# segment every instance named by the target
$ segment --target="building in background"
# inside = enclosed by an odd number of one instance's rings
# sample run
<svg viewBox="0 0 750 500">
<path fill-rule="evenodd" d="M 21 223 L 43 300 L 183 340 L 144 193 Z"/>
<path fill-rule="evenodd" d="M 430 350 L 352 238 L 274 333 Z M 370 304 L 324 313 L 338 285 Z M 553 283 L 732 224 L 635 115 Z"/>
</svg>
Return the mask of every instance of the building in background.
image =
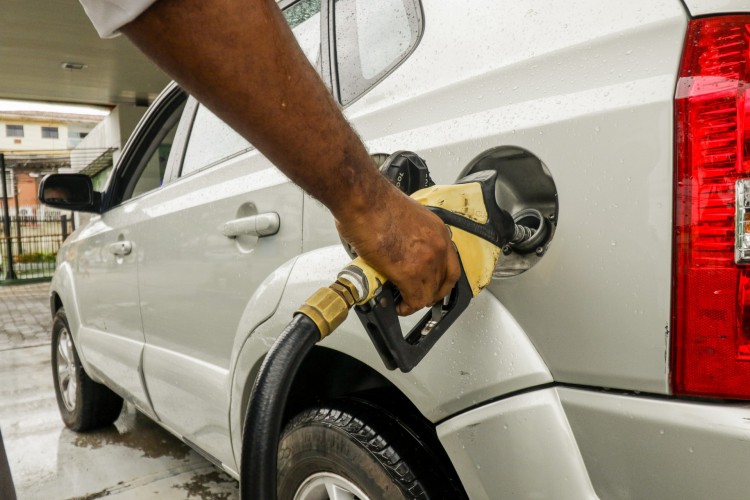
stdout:
<svg viewBox="0 0 750 500">
<path fill-rule="evenodd" d="M 78 146 L 107 114 L 107 109 L 86 108 L 82 113 L 78 108 L 65 113 L 66 107 L 35 104 L 36 109 L 22 109 L 28 104 L 9 101 L 0 101 L 0 150 L 5 178 L 0 177 L 0 198 L 4 198 L 0 211 L 1 231 L 0 236 L 0 284 L 21 280 L 49 278 L 54 270 L 55 256 L 61 244 L 75 227 L 74 214 L 42 206 L 38 200 L 38 185 L 45 174 L 58 172 L 71 171 L 71 151 Z M 100 151 L 79 152 L 79 157 L 87 156 L 93 160 L 100 155 Z"/>
<path fill-rule="evenodd" d="M 37 195 L 39 181 L 46 174 L 71 168 L 71 151 L 78 146 L 104 117 L 103 115 L 36 111 L 4 111 L 0 108 L 0 152 L 5 156 L 7 194 L 11 213 L 26 216 L 35 216 L 44 208 L 39 207 Z M 93 162 L 103 151 L 86 151 L 80 150 L 77 154 L 80 159 L 88 159 Z"/>
</svg>

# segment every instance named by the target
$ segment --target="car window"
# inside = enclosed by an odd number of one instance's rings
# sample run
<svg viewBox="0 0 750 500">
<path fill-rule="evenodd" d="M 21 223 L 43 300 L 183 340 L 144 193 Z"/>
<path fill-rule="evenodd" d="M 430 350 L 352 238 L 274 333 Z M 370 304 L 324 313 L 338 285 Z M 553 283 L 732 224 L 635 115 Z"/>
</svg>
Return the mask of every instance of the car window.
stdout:
<svg viewBox="0 0 750 500">
<path fill-rule="evenodd" d="M 181 175 L 184 176 L 215 164 L 220 161 L 252 149 L 250 143 L 243 138 L 229 126 L 202 105 L 199 105 L 194 121 L 187 147 L 184 155 Z"/>
<path fill-rule="evenodd" d="M 137 134 L 132 140 L 132 144 L 123 160 L 122 168 L 118 168 L 118 180 L 113 188 L 112 199 L 112 205 L 116 205 L 160 187 L 163 183 L 169 159 L 173 152 L 172 148 L 178 124 L 184 110 L 187 97 L 181 90 L 177 89 L 172 94 L 166 97 L 156 110 L 147 119 L 146 123 L 139 127 Z"/>
<path fill-rule="evenodd" d="M 418 42 L 422 27 L 421 7 L 417 0 L 380 0 L 376 2 L 369 0 L 336 0 L 334 12 L 335 20 L 336 65 L 337 65 L 340 100 L 345 105 L 351 102 L 368 90 L 408 56 Z"/>
<path fill-rule="evenodd" d="M 300 46 L 310 62 L 316 69 L 319 74 L 321 73 L 321 40 L 320 31 L 321 21 L 320 17 L 321 13 L 321 9 L 320 0 L 302 0 L 284 10 L 284 16 L 292 29 L 297 40 Z"/>
<path fill-rule="evenodd" d="M 199 105 L 194 120 L 184 157 L 180 176 L 185 176 L 216 164 L 222 161 L 252 149 L 253 146 L 203 105 Z M 303 51 L 319 74 L 321 69 L 320 15 L 321 9 L 320 0 L 302 0 L 285 9 L 284 15 L 293 31 Z"/>
<path fill-rule="evenodd" d="M 167 163 L 171 152 L 178 123 L 178 119 L 170 120 L 170 122 L 165 130 L 164 128 L 164 135 L 158 142 L 153 152 L 146 162 L 138 177 L 135 180 L 130 198 L 138 196 L 157 188 L 161 186 L 163 182 L 166 170 Z M 184 104 L 174 112 L 177 119 L 181 114 Z"/>
</svg>

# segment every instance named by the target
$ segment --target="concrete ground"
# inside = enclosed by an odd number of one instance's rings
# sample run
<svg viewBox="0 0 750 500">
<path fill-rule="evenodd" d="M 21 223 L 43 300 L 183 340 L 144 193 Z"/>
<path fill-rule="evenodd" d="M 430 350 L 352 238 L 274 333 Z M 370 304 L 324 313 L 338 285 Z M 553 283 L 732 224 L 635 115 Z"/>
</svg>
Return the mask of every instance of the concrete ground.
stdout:
<svg viewBox="0 0 750 500">
<path fill-rule="evenodd" d="M 60 419 L 54 393 L 50 364 L 50 315 L 47 295 L 48 283 L 0 287 L 0 410 L 0 424 L 19 500 L 95 499 L 105 497 L 116 499 L 238 499 L 238 484 L 163 429 L 127 405 L 113 426 L 97 431 L 80 434 L 68 430 Z"/>
</svg>

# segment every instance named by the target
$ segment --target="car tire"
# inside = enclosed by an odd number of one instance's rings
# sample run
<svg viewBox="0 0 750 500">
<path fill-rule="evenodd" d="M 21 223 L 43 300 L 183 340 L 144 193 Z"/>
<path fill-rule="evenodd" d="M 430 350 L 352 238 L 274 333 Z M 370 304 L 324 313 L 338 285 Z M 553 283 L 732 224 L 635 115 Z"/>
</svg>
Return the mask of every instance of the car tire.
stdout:
<svg viewBox="0 0 750 500">
<path fill-rule="evenodd" d="M 54 315 L 52 330 L 51 354 L 54 388 L 60 414 L 66 426 L 75 431 L 81 432 L 109 425 L 117 419 L 123 406 L 123 399 L 104 385 L 94 382 L 84 371 L 74 344 L 65 312 L 62 308 Z"/>
<path fill-rule="evenodd" d="M 302 412 L 292 419 L 283 432 L 279 446 L 278 473 L 278 498 L 282 500 L 307 500 L 315 498 L 338 498 L 333 491 L 345 498 L 394 499 L 422 499 L 439 497 L 440 493 L 429 493 L 429 472 L 418 467 L 429 468 L 432 461 L 427 455 L 420 457 L 420 442 L 394 419 L 377 408 L 358 402 L 348 402 L 340 404 L 315 407 Z"/>
</svg>

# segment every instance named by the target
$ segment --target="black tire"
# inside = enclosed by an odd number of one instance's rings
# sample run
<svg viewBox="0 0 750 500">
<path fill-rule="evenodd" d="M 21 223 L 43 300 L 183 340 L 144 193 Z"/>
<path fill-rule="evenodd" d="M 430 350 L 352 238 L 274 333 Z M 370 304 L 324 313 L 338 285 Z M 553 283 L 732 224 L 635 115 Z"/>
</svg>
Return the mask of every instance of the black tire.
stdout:
<svg viewBox="0 0 750 500">
<path fill-rule="evenodd" d="M 60 414 L 66 426 L 75 431 L 81 432 L 109 425 L 117 419 L 123 406 L 123 399 L 104 385 L 94 382 L 84 371 L 71 336 L 70 329 L 64 309 L 60 308 L 53 318 L 51 352 L 54 388 Z"/>
<path fill-rule="evenodd" d="M 283 500 L 293 500 L 303 485 L 309 489 L 316 478 L 336 480 L 336 476 L 352 484 L 371 500 L 392 499 L 414 499 L 441 498 L 446 491 L 436 486 L 437 478 L 431 477 L 430 467 L 435 463 L 428 454 L 423 453 L 419 441 L 396 421 L 376 407 L 358 402 L 348 401 L 312 408 L 302 412 L 292 419 L 283 432 L 279 447 L 278 474 L 278 499 Z M 345 486 L 345 490 L 359 498 L 360 494 Z M 308 498 L 321 498 L 311 493 Z"/>
</svg>

